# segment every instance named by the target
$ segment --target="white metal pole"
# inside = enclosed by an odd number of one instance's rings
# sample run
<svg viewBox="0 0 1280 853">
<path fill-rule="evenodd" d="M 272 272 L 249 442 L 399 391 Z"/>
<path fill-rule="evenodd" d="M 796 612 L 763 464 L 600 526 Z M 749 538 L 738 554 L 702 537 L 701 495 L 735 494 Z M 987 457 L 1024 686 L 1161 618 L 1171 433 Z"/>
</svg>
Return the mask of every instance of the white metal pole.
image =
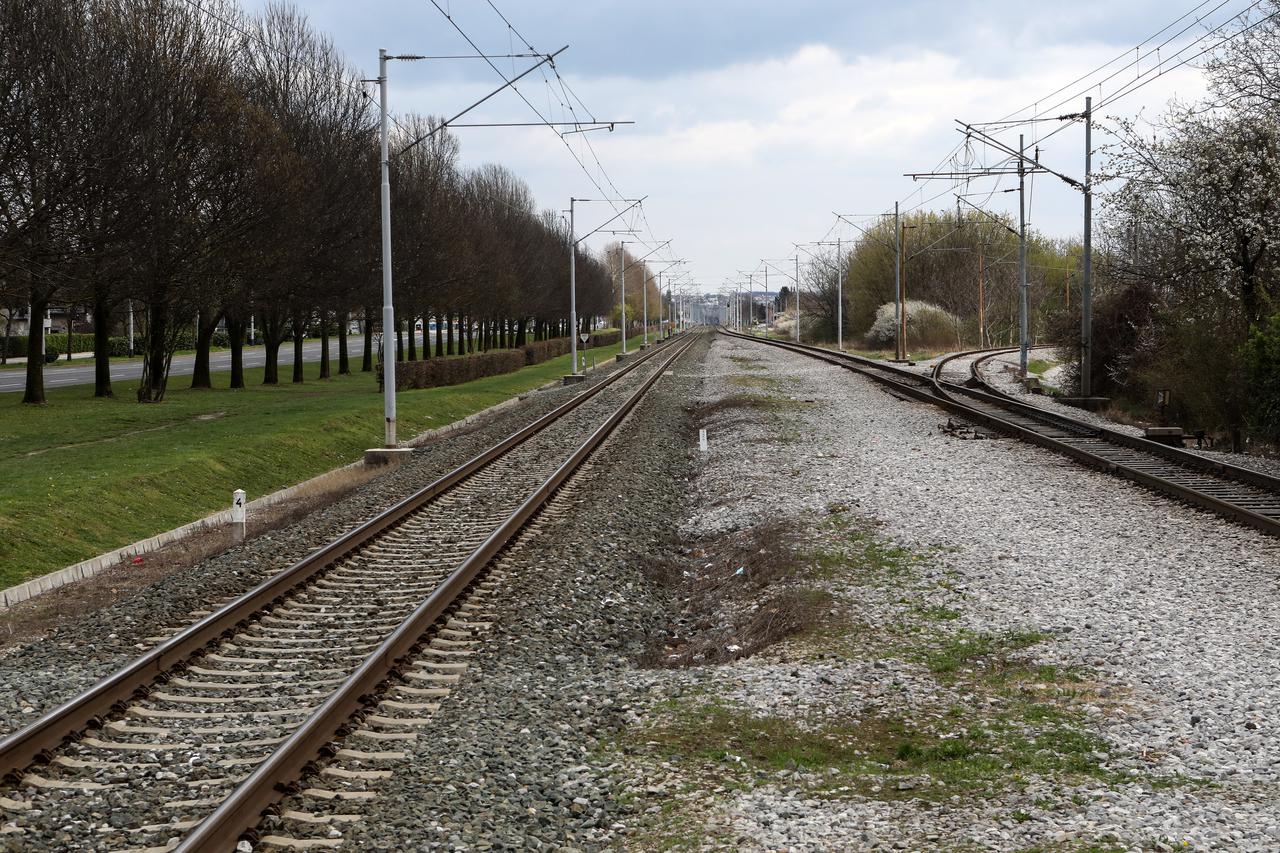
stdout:
<svg viewBox="0 0 1280 853">
<path fill-rule="evenodd" d="M 837 243 L 837 343 L 839 350 L 843 350 L 843 281 L 844 265 L 842 261 L 841 255 L 842 241 L 838 236 Z"/>
<path fill-rule="evenodd" d="M 1085 397 L 1092 396 L 1092 366 L 1091 362 L 1092 338 L 1092 207 L 1091 156 L 1092 97 L 1086 97 L 1085 114 L 1085 160 L 1084 189 L 1083 279 L 1081 293 L 1082 317 L 1082 338 L 1080 374 L 1080 394 Z"/>
<path fill-rule="evenodd" d="M 625 355 L 627 352 L 627 329 L 626 316 L 625 261 L 625 241 L 620 241 L 620 251 L 622 256 L 620 263 L 621 295 L 621 321 L 622 333 L 621 352 Z"/>
<path fill-rule="evenodd" d="M 134 337 L 135 333 L 134 324 L 134 312 L 131 298 L 128 302 L 128 340 L 127 353 L 131 358 L 134 354 Z"/>
<path fill-rule="evenodd" d="M 795 278 L 794 282 L 795 288 L 795 325 L 794 334 L 796 343 L 800 343 L 800 304 L 799 273 L 799 258 L 797 253 L 795 259 Z"/>
<path fill-rule="evenodd" d="M 570 332 L 571 344 L 572 372 L 575 376 L 579 373 L 577 347 L 576 282 L 576 251 L 574 217 L 574 207 L 575 199 L 571 198 L 570 203 L 569 232 L 570 274 L 570 313 L 571 327 Z"/>
<path fill-rule="evenodd" d="M 642 300 L 643 324 L 644 328 L 643 333 L 642 346 L 648 347 L 648 333 L 649 329 L 648 325 L 647 308 L 647 289 L 648 279 L 647 268 L 643 264 L 641 268 L 642 280 Z"/>
<path fill-rule="evenodd" d="M 383 302 L 382 317 L 384 388 L 385 445 L 389 448 L 397 447 L 396 423 L 395 352 L 388 349 L 395 328 L 392 290 L 389 155 L 387 92 L 387 54 L 385 49 L 379 49 L 379 78 L 381 121 L 381 221 Z"/>
<path fill-rule="evenodd" d="M 1020 218 L 1019 253 L 1020 299 L 1019 303 L 1020 355 L 1019 368 L 1021 376 L 1026 377 L 1028 362 L 1028 296 L 1025 197 L 1024 135 L 1019 136 L 1019 161 L 1018 165 Z"/>
<path fill-rule="evenodd" d="M 900 331 L 902 327 L 901 313 L 902 309 L 901 253 L 901 237 L 902 233 L 899 215 L 899 202 L 895 202 L 894 219 L 894 232 L 895 236 L 894 249 L 895 301 L 895 357 L 900 360 L 904 358 Z"/>
</svg>

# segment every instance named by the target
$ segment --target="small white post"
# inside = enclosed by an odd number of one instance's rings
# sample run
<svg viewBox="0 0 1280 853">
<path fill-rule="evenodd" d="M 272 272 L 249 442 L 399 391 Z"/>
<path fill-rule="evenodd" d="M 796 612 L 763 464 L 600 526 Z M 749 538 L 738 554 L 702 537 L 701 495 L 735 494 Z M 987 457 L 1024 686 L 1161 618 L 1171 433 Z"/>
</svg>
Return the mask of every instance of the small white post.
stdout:
<svg viewBox="0 0 1280 853">
<path fill-rule="evenodd" d="M 233 492 L 233 500 L 231 512 L 233 539 L 236 543 L 244 541 L 246 533 L 246 494 L 244 490 L 238 489 Z"/>
<path fill-rule="evenodd" d="M 704 429 L 699 429 L 699 451 L 705 453 L 708 451 L 708 445 L 707 430 L 703 428 Z"/>
</svg>

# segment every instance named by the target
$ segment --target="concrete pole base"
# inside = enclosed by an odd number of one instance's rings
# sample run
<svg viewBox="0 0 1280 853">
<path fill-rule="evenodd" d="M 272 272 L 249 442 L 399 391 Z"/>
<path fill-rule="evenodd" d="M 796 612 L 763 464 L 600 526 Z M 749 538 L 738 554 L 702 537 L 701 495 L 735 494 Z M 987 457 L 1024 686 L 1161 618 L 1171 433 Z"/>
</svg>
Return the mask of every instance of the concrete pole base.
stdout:
<svg viewBox="0 0 1280 853">
<path fill-rule="evenodd" d="M 587 377 L 583 374 L 569 374 L 563 376 L 562 383 L 566 386 L 583 382 Z"/>
<path fill-rule="evenodd" d="M 366 450 L 364 454 L 364 463 L 369 466 L 395 466 L 403 463 L 408 460 L 413 452 L 411 448 L 372 448 Z"/>
<path fill-rule="evenodd" d="M 630 357 L 631 353 L 617 353 L 616 356 L 616 362 L 624 362 Z"/>
</svg>

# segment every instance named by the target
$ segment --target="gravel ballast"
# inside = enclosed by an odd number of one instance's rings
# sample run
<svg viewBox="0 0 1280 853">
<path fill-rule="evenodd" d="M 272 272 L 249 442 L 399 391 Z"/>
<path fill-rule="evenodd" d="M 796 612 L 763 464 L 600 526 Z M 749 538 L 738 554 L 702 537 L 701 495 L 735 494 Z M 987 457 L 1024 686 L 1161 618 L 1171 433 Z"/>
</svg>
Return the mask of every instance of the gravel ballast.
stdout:
<svg viewBox="0 0 1280 853">
<path fill-rule="evenodd" d="M 720 338 L 709 357 L 703 394 L 708 402 L 741 394 L 745 361 L 778 384 L 756 383 L 756 391 L 784 403 L 754 419 L 728 418 L 711 429 L 711 450 L 699 475 L 686 532 L 730 531 L 785 517 L 815 542 L 823 536 L 821 519 L 836 504 L 875 527 L 876 537 L 923 555 L 911 580 L 862 585 L 842 601 L 861 627 L 904 620 L 906 592 L 956 612 L 946 631 L 988 636 L 1029 636 L 1028 661 L 1088 672 L 1079 711 L 1083 733 L 1102 738 L 1093 776 L 1029 778 L 990 799 L 916 797 L 914 780 L 892 794 L 819 796 L 800 770 L 783 777 L 763 770 L 747 791 L 715 793 L 705 786 L 686 795 L 684 811 L 706 846 L 782 849 L 973 847 L 1014 851 L 1041 843 L 1097 843 L 1121 848 L 1274 849 L 1280 842 L 1280 819 L 1274 806 L 1280 780 L 1280 744 L 1272 733 L 1280 696 L 1273 674 L 1280 643 L 1275 627 L 1280 601 L 1276 541 L 1011 440 L 961 440 L 940 433 L 945 414 L 895 398 L 847 371 L 763 345 Z M 784 647 L 695 675 L 692 671 L 665 676 L 680 688 L 712 682 L 716 696 L 754 713 L 780 715 L 811 725 L 815 710 L 913 714 L 927 703 L 976 702 L 968 686 L 949 698 L 950 683 L 894 647 L 821 657 Z M 635 784 L 676 786 L 685 765 L 666 772 L 652 757 L 640 764 Z M 649 710 L 647 724 L 665 712 Z"/>
<path fill-rule="evenodd" d="M 1280 543 L 1011 439 L 967 440 L 942 433 L 943 411 L 896 398 L 851 372 L 769 346 L 720 336 L 694 346 L 554 502 L 545 517 L 507 553 L 492 623 L 462 680 L 344 835 L 350 850 L 520 849 L 979 850 L 1277 849 L 1280 845 L 1280 742 L 1276 738 Z M 0 661 L 17 692 L 0 703 L 7 727 L 74 689 L 41 671 L 67 672 L 80 685 L 126 659 L 143 636 L 184 621 L 211 585 L 229 595 L 260 577 L 258 562 L 281 566 L 382 503 L 386 482 L 423 483 L 561 398 L 558 390 L 414 457 L 416 461 L 270 541 L 251 543 Z M 749 632 L 781 601 L 808 601 L 810 623 L 760 635 Z M 708 429 L 709 451 L 697 450 L 697 429 Z M 948 748 L 969 743 L 978 759 Z"/>
<path fill-rule="evenodd" d="M 442 475 L 577 393 L 583 386 L 532 391 L 520 404 L 498 412 L 472 429 L 453 432 L 414 450 L 411 460 L 292 525 L 256 537 L 217 556 L 184 569 L 87 618 L 67 622 L 41 640 L 0 651 L 0 675 L 8 689 L 0 694 L 0 734 L 7 733 L 36 718 L 38 714 L 77 694 L 155 644 L 155 639 L 193 622 L 192 612 L 210 608 L 243 592 Z M 607 374 L 590 374 L 589 384 Z"/>
</svg>

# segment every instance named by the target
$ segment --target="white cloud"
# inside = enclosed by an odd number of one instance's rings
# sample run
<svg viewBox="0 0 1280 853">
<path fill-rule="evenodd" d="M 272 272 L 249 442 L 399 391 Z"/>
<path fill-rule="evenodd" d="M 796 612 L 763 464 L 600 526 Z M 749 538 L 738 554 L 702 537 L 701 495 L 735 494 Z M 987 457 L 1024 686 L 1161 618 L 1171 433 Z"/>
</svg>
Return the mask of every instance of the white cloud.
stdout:
<svg viewBox="0 0 1280 853">
<path fill-rule="evenodd" d="M 979 33 L 990 51 L 1003 50 L 1011 59 L 996 74 L 991 63 L 935 50 L 845 57 L 833 46 L 814 42 L 783 57 L 645 79 L 620 77 L 568 78 L 583 100 L 603 119 L 636 119 L 637 125 L 566 138 L 593 173 L 597 172 L 589 141 L 620 190 L 629 195 L 648 194 L 648 220 L 707 276 L 714 277 L 790 252 L 790 242 L 817 239 L 832 225 L 831 210 L 866 212 L 889 209 L 913 190 L 901 172 L 930 170 L 959 140 L 952 120 L 982 121 L 1003 117 L 1122 52 L 1116 45 L 1001 45 L 999 32 Z M 461 131 L 466 162 L 501 161 L 526 178 L 543 206 L 563 208 L 569 196 L 596 192 L 555 135 L 545 129 Z M 1042 230 L 1063 235 L 1078 232 L 1079 200 L 1075 192 L 1042 176 L 1037 179 L 1032 219 Z M 1158 108 L 1174 93 L 1194 97 L 1204 87 L 1197 72 L 1186 67 L 1162 77 L 1109 111 L 1131 114 L 1144 106 Z M 484 93 L 479 86 L 408 87 L 397 82 L 392 103 L 442 114 Z M 1075 176 L 1082 170 L 1082 133 L 1074 127 L 1045 142 L 1044 160 Z M 510 95 L 485 108 L 488 120 L 525 120 L 528 108 Z M 558 93 L 539 84 L 521 87 L 533 103 L 561 118 Z M 1075 112 L 1084 105 L 1074 98 L 1055 111 Z M 947 189 L 939 184 L 926 187 L 913 200 Z M 1074 88 L 1041 104 L 1041 110 L 1078 91 Z M 1055 124 L 1040 124 L 1027 135 L 1049 133 Z M 1016 202 L 1016 197 L 996 194 L 993 204 Z M 955 203 L 947 194 L 935 206 L 948 207 Z M 1110 84 L 1133 78 L 1131 69 Z M 1016 144 L 1016 131 L 1003 137 Z M 989 189 L 989 180 L 973 186 Z"/>
</svg>

